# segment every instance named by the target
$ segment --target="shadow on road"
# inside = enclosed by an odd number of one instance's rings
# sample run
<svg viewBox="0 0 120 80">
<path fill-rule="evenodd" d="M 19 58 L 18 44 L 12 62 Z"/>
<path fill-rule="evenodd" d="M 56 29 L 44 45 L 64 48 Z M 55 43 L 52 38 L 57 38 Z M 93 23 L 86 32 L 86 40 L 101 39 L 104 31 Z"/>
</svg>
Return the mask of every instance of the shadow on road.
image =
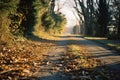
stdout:
<svg viewBox="0 0 120 80">
<path fill-rule="evenodd" d="M 70 44 L 77 45 L 86 45 L 93 46 L 97 44 L 90 43 L 93 41 L 87 42 L 88 40 L 83 39 L 83 36 L 75 36 L 77 35 L 73 36 L 75 35 L 70 36 L 72 35 L 62 36 L 55 36 L 53 37 L 60 38 L 60 40 L 53 40 L 40 38 L 34 35 L 29 35 L 31 36 L 27 36 L 27 39 L 39 42 L 53 43 L 55 44 L 62 43 L 64 45 L 72 45 Z M 104 46 L 99 44 L 99 46 L 104 47 L 106 46 Z"/>
<path fill-rule="evenodd" d="M 37 41 L 38 42 L 53 43 L 57 45 L 57 46 L 61 46 L 74 45 L 82 45 L 86 47 L 86 50 L 88 50 L 88 53 L 91 54 L 90 58 L 96 58 L 101 60 L 102 61 L 106 61 L 104 65 L 98 67 L 102 67 L 109 66 L 110 69 L 113 70 L 113 73 L 120 75 L 120 55 L 116 54 L 117 52 L 113 50 L 112 50 L 108 47 L 101 44 L 96 43 L 85 39 L 81 36 L 72 36 L 74 35 L 70 36 L 55 36 L 53 37 L 60 38 L 60 40 L 50 40 L 39 38 L 38 37 L 33 35 L 34 36 L 28 36 L 27 38 L 31 40 Z M 64 74 L 63 76 L 56 77 L 58 78 L 55 77 L 55 75 L 60 75 L 58 74 L 62 72 L 58 72 L 58 73 L 53 74 L 49 76 L 47 76 L 39 77 L 40 80 L 51 80 L 53 79 L 50 78 L 55 78 L 55 79 L 52 80 L 56 80 L 64 80 L 62 79 L 58 77 L 62 77 L 64 78 Z M 80 69 L 76 71 L 73 71 L 65 73 L 66 74 L 68 74 L 72 72 L 76 72 L 80 71 Z M 117 75 L 116 80 L 120 80 L 120 77 L 118 76 Z M 97 67 L 93 69 L 91 70 L 95 70 L 99 68 Z M 65 80 L 69 80 L 68 79 L 64 79 Z M 114 79 L 110 79 L 108 80 L 112 80 Z M 107 80 L 109 79 L 104 79 Z"/>
</svg>

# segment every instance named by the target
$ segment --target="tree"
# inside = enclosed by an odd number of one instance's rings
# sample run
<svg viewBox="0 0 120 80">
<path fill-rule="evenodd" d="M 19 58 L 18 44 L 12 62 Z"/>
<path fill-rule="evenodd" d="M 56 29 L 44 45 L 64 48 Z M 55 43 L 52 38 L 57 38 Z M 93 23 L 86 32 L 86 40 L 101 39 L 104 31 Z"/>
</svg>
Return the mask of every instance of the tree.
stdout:
<svg viewBox="0 0 120 80">
<path fill-rule="evenodd" d="M 84 29 L 86 30 L 83 30 L 86 36 L 87 35 L 96 35 L 97 32 L 95 28 L 96 20 L 96 10 L 95 12 L 96 8 L 95 10 L 95 4 L 94 0 L 86 0 L 88 1 L 80 0 L 74 0 L 75 4 L 75 9 L 77 12 L 79 17 L 82 22 L 83 25 L 84 23 Z"/>
<path fill-rule="evenodd" d="M 11 24 L 11 20 L 9 19 L 9 15 L 12 14 L 16 14 L 17 6 L 19 2 L 19 0 L 0 0 L 0 39 L 4 39 L 3 41 L 5 41 L 5 38 L 7 40 L 6 38 L 9 38 L 10 37 L 9 32 L 9 25 Z M 8 37 L 6 37 L 6 36 L 7 36 Z"/>
<path fill-rule="evenodd" d="M 34 8 L 33 4 L 34 0 L 20 0 L 19 7 L 18 8 L 18 12 L 22 14 L 23 14 L 24 18 L 25 17 L 22 21 L 21 26 L 24 27 L 24 33 L 27 34 L 31 34 L 33 30 L 33 26 L 35 25 L 35 15 L 34 15 L 36 11 Z"/>
<path fill-rule="evenodd" d="M 120 38 L 120 1 L 118 0 L 114 0 L 115 5 L 117 8 L 118 12 L 117 13 L 119 14 L 116 14 L 116 18 L 117 16 L 116 20 L 118 28 L 117 30 L 118 32 L 117 31 L 119 40 Z"/>
<path fill-rule="evenodd" d="M 49 8 L 50 14 L 54 14 L 54 10 L 55 4 L 55 0 L 51 0 L 49 4 L 50 5 Z"/>
<path fill-rule="evenodd" d="M 107 27 L 109 19 L 108 6 L 107 2 L 105 1 L 107 0 L 99 0 L 98 9 L 98 13 L 99 11 L 98 16 L 98 21 L 99 35 L 97 36 L 105 37 L 107 33 Z"/>
</svg>

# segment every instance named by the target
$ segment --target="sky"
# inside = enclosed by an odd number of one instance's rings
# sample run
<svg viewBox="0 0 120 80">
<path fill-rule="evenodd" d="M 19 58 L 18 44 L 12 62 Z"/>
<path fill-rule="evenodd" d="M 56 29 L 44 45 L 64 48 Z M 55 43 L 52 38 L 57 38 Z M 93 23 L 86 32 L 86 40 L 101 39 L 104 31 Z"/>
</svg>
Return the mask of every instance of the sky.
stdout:
<svg viewBox="0 0 120 80">
<path fill-rule="evenodd" d="M 74 7 L 74 0 L 56 0 L 56 4 L 55 9 L 56 11 L 58 7 L 58 3 L 60 8 L 61 8 L 60 11 L 63 15 L 64 14 L 67 20 L 67 23 L 65 27 L 67 28 L 67 32 L 70 33 L 72 32 L 73 25 L 74 27 L 77 23 L 78 25 L 78 21 L 76 17 L 77 15 L 77 14 L 73 7 Z"/>
<path fill-rule="evenodd" d="M 71 26 L 75 25 L 77 20 L 75 16 L 76 13 L 74 12 L 76 12 L 73 7 L 74 5 L 74 0 L 56 0 L 56 5 L 55 9 L 57 9 L 57 5 L 58 3 L 61 9 L 60 8 L 60 12 L 66 16 L 67 20 L 68 24 L 67 22 L 67 27 L 71 27 Z M 77 15 L 76 14 L 76 16 L 77 16 Z"/>
</svg>

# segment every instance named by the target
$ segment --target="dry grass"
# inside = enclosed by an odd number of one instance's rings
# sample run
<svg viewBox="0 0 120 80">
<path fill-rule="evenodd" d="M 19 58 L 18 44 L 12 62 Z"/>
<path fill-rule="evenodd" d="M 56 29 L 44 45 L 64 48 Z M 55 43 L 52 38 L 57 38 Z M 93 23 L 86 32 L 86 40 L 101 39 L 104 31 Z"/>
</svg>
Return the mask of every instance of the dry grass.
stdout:
<svg viewBox="0 0 120 80">
<path fill-rule="evenodd" d="M 119 73 L 115 72 L 117 71 L 112 71 L 112 70 L 105 66 L 103 68 L 103 65 L 100 60 L 93 58 L 91 58 L 89 53 L 86 51 L 85 46 L 71 45 L 70 44 L 67 48 L 67 54 L 65 60 L 67 59 L 66 63 L 66 67 L 65 71 L 71 75 L 71 79 L 74 80 L 118 80 L 120 79 L 119 77 Z"/>
<path fill-rule="evenodd" d="M 78 63 L 78 65 L 76 66 L 87 69 L 94 68 L 100 65 L 98 64 L 96 59 L 88 58 L 90 57 L 90 53 L 89 55 L 85 48 L 85 46 L 69 45 L 68 48 L 67 52 L 68 50 L 68 55 L 72 57 L 72 56 L 76 58 L 76 60 Z"/>
<path fill-rule="evenodd" d="M 58 37 L 54 37 L 57 36 L 62 36 L 64 34 L 53 34 L 46 32 L 41 31 L 39 32 L 34 32 L 34 35 L 40 38 L 48 40 L 60 40 L 60 38 Z"/>
</svg>

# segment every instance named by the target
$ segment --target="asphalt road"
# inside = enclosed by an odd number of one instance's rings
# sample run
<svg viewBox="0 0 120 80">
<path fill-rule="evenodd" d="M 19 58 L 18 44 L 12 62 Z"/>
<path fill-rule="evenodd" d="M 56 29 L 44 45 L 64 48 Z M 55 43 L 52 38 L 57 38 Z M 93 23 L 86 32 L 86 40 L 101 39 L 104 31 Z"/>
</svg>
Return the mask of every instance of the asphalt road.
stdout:
<svg viewBox="0 0 120 80">
<path fill-rule="evenodd" d="M 88 51 L 89 54 L 91 54 L 91 57 L 96 58 L 102 61 L 103 64 L 104 62 L 104 65 L 108 66 L 112 69 L 115 70 L 120 71 L 120 53 L 119 53 L 116 51 L 111 49 L 111 48 L 99 43 L 98 43 L 88 40 L 85 39 L 80 36 L 73 36 L 68 38 L 71 38 L 68 40 L 72 40 L 72 42 L 75 42 L 76 40 L 78 46 L 79 45 L 84 45 L 85 46 L 87 51 Z"/>
<path fill-rule="evenodd" d="M 65 55 L 66 50 L 66 46 L 70 44 L 76 45 L 80 45 L 85 46 L 86 49 L 91 56 L 91 58 L 96 58 L 102 61 L 103 64 L 104 62 L 104 65 L 108 66 L 112 69 L 115 70 L 120 71 L 120 56 L 116 51 L 112 50 L 108 47 L 98 43 L 91 41 L 85 39 L 80 36 L 56 36 L 60 38 L 61 38 L 61 39 L 57 41 L 57 46 L 56 46 L 53 48 L 51 50 L 48 54 L 48 57 L 47 58 L 41 66 L 40 72 L 39 70 L 38 72 L 34 75 L 39 76 L 39 80 L 70 80 L 70 76 L 65 74 L 64 72 L 63 65 L 62 57 L 66 56 Z"/>
</svg>

